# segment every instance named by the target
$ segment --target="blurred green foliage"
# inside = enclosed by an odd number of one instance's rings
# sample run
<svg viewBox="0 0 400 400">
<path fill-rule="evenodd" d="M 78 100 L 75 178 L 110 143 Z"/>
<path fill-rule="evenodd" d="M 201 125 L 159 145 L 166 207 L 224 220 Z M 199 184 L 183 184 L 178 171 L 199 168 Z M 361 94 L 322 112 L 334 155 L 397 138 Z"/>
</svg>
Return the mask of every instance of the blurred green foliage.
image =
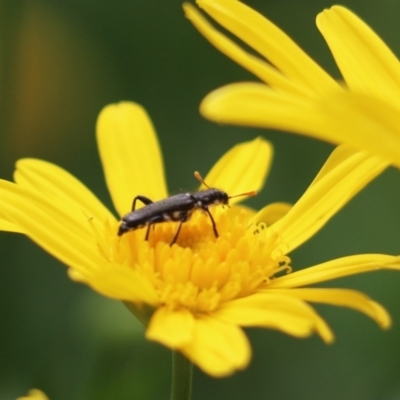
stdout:
<svg viewBox="0 0 400 400">
<path fill-rule="evenodd" d="M 93 131 L 97 115 L 103 105 L 122 100 L 131 100 L 144 104 L 152 118 L 160 138 L 171 192 L 196 187 L 192 173 L 196 169 L 206 173 L 219 156 L 237 142 L 263 135 L 275 145 L 275 161 L 265 190 L 250 203 L 257 208 L 271 201 L 297 201 L 332 149 L 330 145 L 306 138 L 276 132 L 216 125 L 201 118 L 198 112 L 199 101 L 211 90 L 229 82 L 255 79 L 210 46 L 184 18 L 180 1 L 96 0 L 0 0 L 0 175 L 11 180 L 15 161 L 22 157 L 36 157 L 52 161 L 72 172 L 85 183 L 111 208 L 111 202 L 104 183 Z M 121 303 L 107 299 L 68 279 L 65 267 L 22 236 L 0 232 L 1 265 L 0 275 L 0 400 L 12 400 L 34 386 L 41 388 L 54 400 L 168 399 L 170 384 L 170 351 L 143 339 L 143 330 Z M 213 379 L 195 370 L 193 400 L 217 399 L 344 400 L 400 399 L 400 275 L 395 272 L 378 272 L 332 282 L 325 286 L 350 287 L 364 291 L 387 307 L 395 322 L 391 331 L 383 332 L 367 318 L 354 312 L 330 307 L 318 307 L 337 335 L 336 343 L 329 347 L 316 338 L 299 340 L 268 330 L 249 330 L 254 352 L 251 367 L 226 379 Z M 340 256 L 364 252 L 399 253 L 400 221 L 400 177 L 397 170 L 391 169 L 377 179 L 336 217 L 314 238 L 293 255 L 293 265 L 298 268 Z M 248 3 L 275 21 L 335 76 L 339 74 L 314 23 L 315 14 L 331 4 L 321 0 L 252 0 Z M 360 15 L 383 37 L 396 53 L 400 54 L 400 21 L 399 2 L 391 0 L 348 0 L 344 4 Z"/>
</svg>

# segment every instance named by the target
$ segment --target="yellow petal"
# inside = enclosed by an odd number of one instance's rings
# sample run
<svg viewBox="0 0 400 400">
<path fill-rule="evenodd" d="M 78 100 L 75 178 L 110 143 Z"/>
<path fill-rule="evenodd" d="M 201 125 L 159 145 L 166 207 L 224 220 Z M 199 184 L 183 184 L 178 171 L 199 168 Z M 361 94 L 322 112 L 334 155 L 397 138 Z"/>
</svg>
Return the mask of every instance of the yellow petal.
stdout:
<svg viewBox="0 0 400 400">
<path fill-rule="evenodd" d="M 353 187 L 353 195 L 357 194 L 368 182 L 388 166 L 388 162 L 380 157 L 376 157 L 366 152 L 358 150 L 345 144 L 343 144 L 335 148 L 318 173 L 310 185 L 310 188 L 314 186 L 323 185 L 338 173 L 339 180 L 341 176 L 348 176 L 348 171 L 353 171 L 355 167 L 360 169 L 360 171 L 353 174 L 361 174 L 361 180 L 355 180 L 355 183 Z"/>
<path fill-rule="evenodd" d="M 322 179 L 332 171 L 336 168 L 340 168 L 341 163 L 346 163 L 350 159 L 355 159 L 355 157 L 364 157 L 364 156 L 368 157 L 369 156 L 356 150 L 352 147 L 345 145 L 341 145 L 334 149 L 327 159 L 322 167 L 310 185 L 311 186 L 315 184 Z"/>
<path fill-rule="evenodd" d="M 28 395 L 26 396 L 20 397 L 16 400 L 49 400 L 47 396 L 41 391 L 37 389 L 31 389 L 28 393 Z"/>
<path fill-rule="evenodd" d="M 381 269 L 400 269 L 400 258 L 396 256 L 377 254 L 363 254 L 339 258 L 298 271 L 273 279 L 269 284 L 269 288 L 291 288 L 309 285 L 321 282 L 335 279 L 363 272 L 373 271 Z"/>
<path fill-rule="evenodd" d="M 22 186 L 44 196 L 50 201 L 68 203 L 73 207 L 79 209 L 88 217 L 94 217 L 101 221 L 114 218 L 109 211 L 90 190 L 77 179 L 65 170 L 51 163 L 36 159 L 22 159 L 17 162 L 14 174 L 14 178 L 18 185 Z"/>
<path fill-rule="evenodd" d="M 21 226 L 26 234 L 40 246 L 71 268 L 69 274 L 72 279 L 85 283 L 104 295 L 116 299 L 153 305 L 158 304 L 158 297 L 153 285 L 137 271 L 124 265 L 111 261 L 99 251 L 99 242 L 93 230 L 94 221 L 103 226 L 108 217 L 113 218 L 107 210 L 105 215 L 101 213 L 102 205 L 92 194 L 94 203 L 100 205 L 93 215 L 88 216 L 91 197 L 84 201 L 82 206 L 78 201 L 81 195 L 79 182 L 75 182 L 73 177 L 69 176 L 61 170 L 59 177 L 67 179 L 60 186 L 66 188 L 65 196 L 52 184 L 50 177 L 58 168 L 49 165 L 48 176 L 44 172 L 42 180 L 39 171 L 46 163 L 31 159 L 27 164 L 23 163 L 22 170 L 17 176 L 22 185 L 0 180 L 0 186 L 1 210 L 5 217 L 17 226 Z M 72 187 L 76 189 L 77 200 L 70 199 Z M 34 191 L 22 186 L 33 187 L 35 182 L 43 187 L 36 187 Z M 36 171 L 33 167 L 40 166 Z"/>
<path fill-rule="evenodd" d="M 97 121 L 97 140 L 106 180 L 114 205 L 120 215 L 124 215 L 131 210 L 133 198 L 138 195 L 143 195 L 153 200 L 159 200 L 167 196 L 164 174 L 162 157 L 159 144 L 152 124 L 145 110 L 138 104 L 127 102 L 109 105 L 102 110 Z"/>
<path fill-rule="evenodd" d="M 335 6 L 318 14 L 317 25 L 327 42 L 348 86 L 352 91 L 371 94 L 384 99 L 398 99 L 400 95 L 400 67 L 399 60 L 373 30 L 352 12 L 341 6 Z"/>
<path fill-rule="evenodd" d="M 1 210 L 0 213 L 0 231 L 12 232 L 17 233 L 24 233 L 24 230 L 22 226 L 18 226 L 18 225 L 10 221 L 8 221 L 6 216 L 5 215 L 1 215 Z"/>
<path fill-rule="evenodd" d="M 11 182 L 0 180 L 0 195 L 2 212 L 10 222 L 23 227 L 25 233 L 40 246 L 67 265 L 82 268 L 89 268 L 100 264 L 103 260 L 100 256 L 92 235 L 88 219 L 81 210 L 77 210 L 71 207 L 67 207 L 62 203 L 52 203 L 39 195 Z"/>
<path fill-rule="evenodd" d="M 241 83 L 228 85 L 210 93 L 203 101 L 200 107 L 201 113 L 207 118 L 219 123 L 226 123 L 278 129 L 306 135 L 337 144 L 346 143 L 358 149 L 363 149 L 380 154 L 400 168 L 400 129 L 397 123 L 400 118 L 400 113 L 397 107 L 373 97 L 344 91 L 334 91 L 315 99 L 297 98 L 293 96 L 280 95 L 264 85 L 255 83 Z"/>
<path fill-rule="evenodd" d="M 282 218 L 288 213 L 292 206 L 291 204 L 282 202 L 280 203 L 272 203 L 266 206 L 259 211 L 253 218 L 252 222 L 262 222 L 269 226 L 273 224 Z"/>
<path fill-rule="evenodd" d="M 221 25 L 268 60 L 273 65 L 286 76 L 291 80 L 296 82 L 306 87 L 315 92 L 322 92 L 327 89 L 332 89 L 337 85 L 335 81 L 281 30 L 270 21 L 254 10 L 239 1 L 233 0 L 197 0 L 198 6 L 206 12 Z"/>
<path fill-rule="evenodd" d="M 269 170 L 272 158 L 273 149 L 270 143 L 259 137 L 252 141 L 239 144 L 233 147 L 218 160 L 204 180 L 209 186 L 224 190 L 231 196 L 251 191 L 259 191 L 263 186 Z M 243 197 L 238 197 L 230 200 L 230 204 L 234 204 L 240 201 L 243 201 Z"/>
<path fill-rule="evenodd" d="M 172 349 L 178 349 L 187 344 L 193 339 L 194 319 L 192 314 L 188 310 L 184 309 L 177 311 L 169 310 L 165 307 L 161 307 L 156 310 L 152 316 L 146 331 L 146 339 L 153 340 L 159 342 Z"/>
<path fill-rule="evenodd" d="M 365 95 L 349 92 L 343 92 L 341 93 L 336 93 L 321 99 L 316 104 L 316 112 L 318 113 L 321 123 L 321 127 L 331 136 L 336 132 L 340 132 L 341 137 L 340 140 L 346 141 L 355 147 L 362 148 L 376 154 L 379 154 L 400 168 L 400 128 L 398 122 L 400 119 L 400 111 L 398 106 L 369 95 Z"/>
<path fill-rule="evenodd" d="M 289 252 L 306 241 L 325 225 L 325 223 L 349 201 L 357 193 L 374 178 L 386 168 L 388 163 L 380 158 L 361 151 L 352 151 L 346 146 L 343 153 L 343 161 L 334 168 L 327 168 L 324 174 L 319 176 L 317 181 L 313 182 L 303 195 L 295 204 L 287 214 L 273 225 L 273 229 L 280 233 L 284 242 L 288 245 Z"/>
<path fill-rule="evenodd" d="M 259 293 L 225 303 L 214 314 L 214 316 L 226 322 L 243 326 L 255 326 L 264 327 L 281 330 L 286 333 L 300 338 L 310 336 L 313 332 L 317 332 L 327 343 L 333 341 L 333 334 L 327 325 L 319 315 L 305 302 L 293 297 L 288 293 L 270 292 Z"/>
<path fill-rule="evenodd" d="M 237 63 L 252 73 L 265 82 L 271 87 L 289 92 L 298 93 L 307 93 L 304 87 L 289 79 L 275 68 L 266 62 L 243 49 L 213 27 L 201 14 L 196 8 L 189 3 L 185 3 L 183 6 L 185 12 L 185 16 L 189 19 L 198 31 L 216 48 Z"/>
<path fill-rule="evenodd" d="M 272 128 L 310 135 L 318 138 L 336 143 L 338 135 L 321 128 L 321 121 L 315 110 L 314 101 L 304 96 L 296 96 L 280 93 L 273 90 L 264 84 L 251 82 L 226 85 L 208 94 L 202 101 L 200 105 L 200 111 L 203 116 L 215 122 L 258 127 Z"/>
<path fill-rule="evenodd" d="M 146 277 L 141 274 L 137 271 L 129 267 L 122 266 L 117 263 L 108 262 L 104 259 L 103 262 L 89 268 L 85 268 L 74 266 L 74 269 L 69 269 L 68 274 L 71 279 L 78 282 L 86 284 L 98 292 L 105 296 L 115 299 L 133 303 L 137 305 L 144 303 L 156 307 L 159 303 L 159 299 L 156 290 Z"/>
<path fill-rule="evenodd" d="M 210 317 L 204 317 L 195 320 L 192 342 L 181 349 L 184 355 L 198 366 L 205 372 L 216 377 L 221 377 L 229 375 L 238 370 L 243 369 L 248 365 L 251 355 L 251 350 L 250 345 L 246 336 L 240 327 L 222 322 Z"/>
<path fill-rule="evenodd" d="M 365 314 L 377 322 L 380 327 L 386 329 L 390 327 L 391 323 L 391 318 L 387 311 L 380 305 L 362 293 L 353 290 L 341 289 L 327 289 L 305 288 L 303 289 L 296 289 L 282 290 L 276 289 L 277 293 L 298 298 L 307 301 L 351 308 Z"/>
</svg>

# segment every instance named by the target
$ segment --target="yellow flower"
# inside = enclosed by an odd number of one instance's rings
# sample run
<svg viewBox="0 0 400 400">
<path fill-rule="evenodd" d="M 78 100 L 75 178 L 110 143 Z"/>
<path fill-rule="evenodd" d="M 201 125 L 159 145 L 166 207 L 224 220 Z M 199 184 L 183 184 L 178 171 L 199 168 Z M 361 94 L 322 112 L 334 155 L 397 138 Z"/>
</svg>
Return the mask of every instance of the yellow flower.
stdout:
<svg viewBox="0 0 400 400">
<path fill-rule="evenodd" d="M 20 397 L 16 400 L 49 400 L 47 396 L 41 391 L 37 389 L 31 389 L 28 393 L 28 395 L 26 396 Z"/>
<path fill-rule="evenodd" d="M 241 198 L 232 198 L 231 207 L 215 206 L 211 210 L 219 235 L 215 237 L 208 214 L 197 212 L 183 225 L 176 242 L 169 246 L 177 226 L 175 222 L 156 224 L 145 241 L 146 229 L 134 230 L 118 237 L 119 222 L 85 186 L 63 169 L 42 160 L 26 159 L 18 161 L 14 177 L 16 183 L 0 180 L 0 229 L 23 233 L 69 267 L 69 275 L 73 280 L 85 283 L 103 295 L 121 300 L 147 325 L 146 337 L 182 353 L 206 372 L 214 376 L 224 376 L 247 366 L 251 356 L 250 346 L 242 327 L 253 326 L 276 329 L 300 338 L 316 333 L 326 342 L 333 341 L 333 334 L 325 322 L 308 303 L 315 302 L 350 307 L 366 314 L 384 328 L 390 326 L 390 317 L 381 306 L 361 293 L 344 289 L 300 288 L 312 284 L 352 274 L 383 268 L 398 268 L 399 257 L 375 254 L 356 255 L 333 260 L 292 273 L 288 253 L 309 239 L 343 206 L 372 179 L 386 167 L 387 163 L 375 156 L 340 145 L 333 153 L 305 193 L 293 207 L 283 203 L 270 204 L 258 212 L 235 204 Z M 154 200 L 167 198 L 162 159 L 156 136 L 148 116 L 140 106 L 131 102 L 107 106 L 98 117 L 97 138 L 107 184 L 116 209 L 121 216 L 129 212 L 133 196 L 143 194 Z M 219 160 L 204 180 L 211 186 L 219 188 L 233 195 L 253 189 L 258 190 L 263 185 L 272 154 L 271 146 L 261 138 L 234 147 Z"/>
<path fill-rule="evenodd" d="M 222 26 L 257 52 L 258 56 L 248 52 L 208 23 L 191 4 L 184 4 L 186 15 L 194 25 L 215 47 L 259 78 L 264 83 L 248 82 L 231 84 L 216 90 L 208 95 L 201 104 L 201 111 L 204 116 L 218 122 L 272 128 L 308 135 L 334 143 L 348 143 L 358 148 L 380 154 L 400 168 L 400 106 L 398 100 L 400 96 L 400 62 L 386 45 L 361 19 L 344 7 L 335 6 L 320 13 L 317 18 L 317 26 L 324 37 L 344 78 L 344 82 L 334 80 L 280 29 L 259 13 L 237 0 L 198 0 L 197 5 Z"/>
</svg>

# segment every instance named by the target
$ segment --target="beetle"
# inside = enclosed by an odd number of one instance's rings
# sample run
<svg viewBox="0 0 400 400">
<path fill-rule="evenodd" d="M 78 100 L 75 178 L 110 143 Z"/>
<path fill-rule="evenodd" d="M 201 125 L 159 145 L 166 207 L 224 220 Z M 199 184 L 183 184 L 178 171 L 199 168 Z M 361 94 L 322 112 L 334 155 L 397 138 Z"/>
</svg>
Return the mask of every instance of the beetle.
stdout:
<svg viewBox="0 0 400 400">
<path fill-rule="evenodd" d="M 134 198 L 132 206 L 132 211 L 122 217 L 121 223 L 118 230 L 118 237 L 130 231 L 148 226 L 144 240 L 148 240 L 151 226 L 159 223 L 171 221 L 179 222 L 178 227 L 170 244 L 171 246 L 176 242 L 183 223 L 189 220 L 193 213 L 197 210 L 201 210 L 208 214 L 211 221 L 213 231 L 216 238 L 218 238 L 218 233 L 214 218 L 209 210 L 209 206 L 214 205 L 228 205 L 230 198 L 244 195 L 249 196 L 257 195 L 255 191 L 245 193 L 234 196 L 230 196 L 225 192 L 219 189 L 209 187 L 204 181 L 199 172 L 195 171 L 194 176 L 203 184 L 207 187 L 207 189 L 191 193 L 182 193 L 171 196 L 163 200 L 154 202 L 145 196 L 139 195 Z M 142 202 L 145 206 L 143 208 L 136 210 L 136 201 Z"/>
</svg>

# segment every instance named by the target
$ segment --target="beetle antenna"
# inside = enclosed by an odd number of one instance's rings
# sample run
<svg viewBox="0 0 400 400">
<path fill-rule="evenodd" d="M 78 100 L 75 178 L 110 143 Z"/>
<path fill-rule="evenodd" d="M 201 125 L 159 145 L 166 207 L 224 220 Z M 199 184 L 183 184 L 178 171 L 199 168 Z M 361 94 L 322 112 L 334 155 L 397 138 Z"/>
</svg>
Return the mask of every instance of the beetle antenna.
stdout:
<svg viewBox="0 0 400 400">
<path fill-rule="evenodd" d="M 251 192 L 247 192 L 231 196 L 227 197 L 230 199 L 235 197 L 244 196 L 248 196 L 248 197 L 257 195 L 257 192 L 255 191 L 249 191 Z M 209 189 L 211 189 L 206 183 L 199 172 L 195 170 L 194 175 L 198 181 L 204 185 Z"/>
<path fill-rule="evenodd" d="M 206 183 L 199 172 L 197 171 L 195 171 L 194 174 L 195 177 L 198 181 L 209 189 L 211 189 Z"/>
<path fill-rule="evenodd" d="M 249 191 L 251 192 L 247 192 L 231 196 L 227 197 L 230 199 L 235 197 L 244 196 L 248 196 L 248 197 L 252 196 L 256 196 L 257 194 L 257 192 L 255 191 Z"/>
</svg>

